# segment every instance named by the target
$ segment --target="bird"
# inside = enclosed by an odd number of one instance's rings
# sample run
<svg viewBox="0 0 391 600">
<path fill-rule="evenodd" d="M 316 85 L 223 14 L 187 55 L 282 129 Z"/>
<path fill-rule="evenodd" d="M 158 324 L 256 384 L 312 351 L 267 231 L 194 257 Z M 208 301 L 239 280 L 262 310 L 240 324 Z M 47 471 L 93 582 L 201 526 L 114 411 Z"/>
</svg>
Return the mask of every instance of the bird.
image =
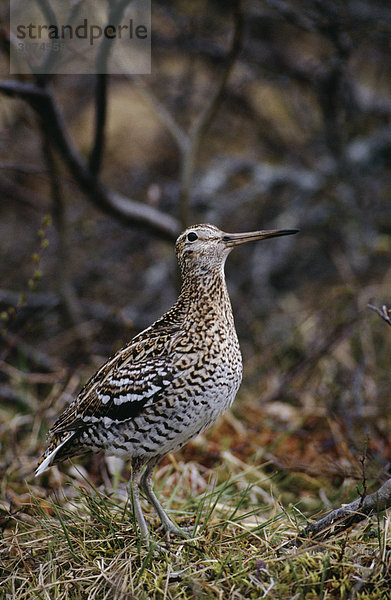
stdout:
<svg viewBox="0 0 391 600">
<path fill-rule="evenodd" d="M 141 492 L 154 508 L 168 537 L 172 534 L 182 537 L 189 537 L 187 533 L 171 520 L 163 508 L 153 489 L 152 472 L 164 456 L 179 449 L 213 423 L 233 402 L 242 380 L 242 359 L 224 272 L 225 261 L 232 249 L 241 244 L 296 233 L 298 229 L 275 229 L 254 231 L 245 233 L 226 233 L 210 223 L 190 226 L 176 240 L 176 254 L 180 269 L 182 282 L 178 298 L 172 307 L 110 358 L 88 381 L 77 396 L 57 419 L 48 434 L 47 447 L 37 464 L 36 475 L 40 475 L 53 465 L 75 456 L 103 450 L 106 455 L 118 456 L 130 460 L 131 469 L 129 492 L 141 537 L 145 542 L 151 538 L 141 504 Z"/>
</svg>

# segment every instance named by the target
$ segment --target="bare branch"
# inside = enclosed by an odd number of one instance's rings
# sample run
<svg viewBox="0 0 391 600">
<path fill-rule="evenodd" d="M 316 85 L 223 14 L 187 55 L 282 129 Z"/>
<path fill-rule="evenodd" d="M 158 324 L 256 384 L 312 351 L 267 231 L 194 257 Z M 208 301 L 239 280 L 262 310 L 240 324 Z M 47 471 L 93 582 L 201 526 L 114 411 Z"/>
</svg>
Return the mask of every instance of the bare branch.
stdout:
<svg viewBox="0 0 391 600">
<path fill-rule="evenodd" d="M 95 116 L 95 133 L 93 147 L 90 156 L 89 165 L 89 169 L 95 176 L 99 173 L 101 165 L 104 146 L 104 134 L 106 121 L 107 105 L 107 88 L 108 84 L 107 67 L 109 57 L 112 47 L 111 40 L 106 37 L 102 41 L 99 47 L 96 61 L 97 73 L 95 97 L 95 105 L 96 109 Z M 131 0 L 120 0 L 119 2 L 109 3 L 109 11 L 108 22 L 115 28 L 117 27 L 125 9 Z"/>
<path fill-rule="evenodd" d="M 290 542 L 284 547 L 299 546 L 308 541 L 308 537 L 312 540 L 322 541 L 333 535 L 338 534 L 376 513 L 381 512 L 391 507 L 391 477 L 375 492 L 369 495 L 366 494 L 365 456 L 362 460 L 363 474 L 363 493 L 360 498 L 331 512 L 321 519 L 314 523 L 309 525 L 302 530 L 294 542 Z M 391 311 L 384 304 L 381 309 L 369 304 L 368 307 L 379 315 L 384 320 L 391 325 Z"/>
<path fill-rule="evenodd" d="M 333 535 L 336 535 L 371 516 L 376 513 L 381 512 L 391 507 L 391 477 L 375 492 L 362 498 L 358 499 L 333 511 L 315 523 L 309 525 L 301 532 L 296 540 L 287 544 L 290 546 L 294 545 L 299 546 L 308 541 L 324 540 Z"/>
<path fill-rule="evenodd" d="M 181 154 L 180 194 L 181 220 L 182 228 L 189 224 L 189 207 L 191 187 L 196 162 L 202 141 L 221 103 L 227 82 L 242 45 L 243 27 L 244 21 L 241 6 L 241 0 L 236 0 L 234 12 L 234 30 L 230 49 L 226 57 L 223 68 L 214 90 L 204 109 L 195 121 L 188 135 L 180 126 L 168 110 L 155 97 L 149 88 L 139 79 L 135 80 L 138 89 L 153 110 L 160 121 L 168 130 L 176 142 Z"/>
<path fill-rule="evenodd" d="M 182 158 L 181 179 L 181 218 L 182 226 L 185 227 L 189 221 L 189 204 L 191 185 L 195 168 L 195 164 L 202 141 L 222 101 L 224 89 L 241 48 L 243 31 L 243 24 L 244 20 L 241 8 L 241 0 L 238 0 L 234 10 L 234 30 L 231 47 L 228 54 L 222 71 L 219 78 L 215 89 L 209 101 L 201 114 L 192 127 L 189 135 L 190 139 L 185 152 Z"/>
<path fill-rule="evenodd" d="M 95 130 L 93 146 L 89 158 L 89 170 L 96 176 L 100 171 L 104 145 L 104 135 L 107 110 L 107 74 L 98 74 L 96 80 L 95 103 Z"/>
<path fill-rule="evenodd" d="M 148 103 L 163 126 L 165 126 L 174 139 L 183 154 L 187 151 L 189 144 L 189 139 L 186 133 L 179 125 L 171 114 L 163 104 L 159 102 L 150 89 L 145 83 L 145 79 L 137 78 L 135 80 L 136 85 L 136 89 Z M 129 81 L 133 81 L 130 77 Z"/>
<path fill-rule="evenodd" d="M 373 305 L 369 304 L 368 303 L 368 308 L 372 310 L 391 326 L 391 309 L 388 309 L 386 305 L 383 305 L 381 309 Z"/>
<path fill-rule="evenodd" d="M 175 239 L 180 230 L 180 224 L 176 219 L 155 208 L 130 199 L 100 183 L 89 169 L 69 137 L 64 119 L 52 94 L 48 88 L 42 88 L 34 84 L 16 81 L 0 81 L 0 91 L 9 96 L 16 96 L 21 97 L 29 103 L 43 121 L 54 146 L 63 158 L 76 182 L 92 202 L 103 211 L 117 218 L 123 223 L 142 226 L 170 240 Z"/>
</svg>

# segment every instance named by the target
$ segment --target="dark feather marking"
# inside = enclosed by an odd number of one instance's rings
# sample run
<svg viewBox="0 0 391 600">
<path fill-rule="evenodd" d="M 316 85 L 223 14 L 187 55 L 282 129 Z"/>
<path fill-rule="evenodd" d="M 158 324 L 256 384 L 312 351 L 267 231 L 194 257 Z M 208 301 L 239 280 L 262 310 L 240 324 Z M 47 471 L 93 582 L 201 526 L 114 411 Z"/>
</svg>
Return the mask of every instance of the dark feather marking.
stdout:
<svg viewBox="0 0 391 600">
<path fill-rule="evenodd" d="M 111 405 L 109 410 L 106 416 L 111 419 L 118 422 L 123 421 L 137 417 L 141 414 L 145 405 L 150 399 L 146 398 L 139 400 L 135 401 L 135 400 L 127 402 L 125 401 L 118 405 L 114 403 Z"/>
</svg>

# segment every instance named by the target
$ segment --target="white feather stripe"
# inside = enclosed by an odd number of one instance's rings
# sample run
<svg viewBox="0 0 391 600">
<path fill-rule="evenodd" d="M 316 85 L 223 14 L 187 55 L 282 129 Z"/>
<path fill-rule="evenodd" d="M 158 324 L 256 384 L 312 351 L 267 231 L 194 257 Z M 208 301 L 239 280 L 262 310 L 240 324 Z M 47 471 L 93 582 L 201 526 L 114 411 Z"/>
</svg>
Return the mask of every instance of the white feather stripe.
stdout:
<svg viewBox="0 0 391 600">
<path fill-rule="evenodd" d="M 41 474 L 48 469 L 51 465 L 55 457 L 58 452 L 64 445 L 75 433 L 76 432 L 70 432 L 53 451 L 49 453 L 49 454 L 38 467 L 35 472 L 35 476 L 37 476 Z"/>
<path fill-rule="evenodd" d="M 154 396 L 158 392 L 163 389 L 159 386 L 152 385 L 148 390 L 140 391 L 139 395 L 134 393 L 116 396 L 114 398 L 114 404 L 118 406 L 127 403 L 138 402 L 144 398 L 150 398 Z"/>
</svg>

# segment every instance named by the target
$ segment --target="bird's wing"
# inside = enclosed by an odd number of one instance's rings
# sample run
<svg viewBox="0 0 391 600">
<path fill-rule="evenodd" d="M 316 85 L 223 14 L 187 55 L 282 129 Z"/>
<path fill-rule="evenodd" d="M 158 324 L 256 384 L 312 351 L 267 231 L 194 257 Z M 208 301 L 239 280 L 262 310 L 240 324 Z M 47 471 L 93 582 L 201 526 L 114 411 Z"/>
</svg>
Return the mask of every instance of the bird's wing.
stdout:
<svg viewBox="0 0 391 600">
<path fill-rule="evenodd" d="M 156 358 L 112 370 L 104 381 L 100 383 L 87 395 L 83 391 L 83 400 L 76 399 L 60 417 L 54 425 L 50 432 L 51 435 L 69 431 L 75 431 L 101 421 L 107 418 L 116 423 L 134 418 L 140 414 L 147 405 L 157 402 L 161 397 L 167 387 L 172 382 L 173 374 L 171 366 L 163 358 Z"/>
<path fill-rule="evenodd" d="M 173 366 L 169 350 L 174 337 L 173 332 L 168 336 L 161 335 L 151 336 L 151 332 L 145 337 L 143 331 L 132 343 L 118 352 L 89 380 L 75 400 L 68 407 L 57 420 L 48 435 L 53 436 L 68 431 L 75 431 L 106 418 L 118 422 L 133 418 L 140 414 L 146 404 L 157 402 L 173 378 Z"/>
</svg>

